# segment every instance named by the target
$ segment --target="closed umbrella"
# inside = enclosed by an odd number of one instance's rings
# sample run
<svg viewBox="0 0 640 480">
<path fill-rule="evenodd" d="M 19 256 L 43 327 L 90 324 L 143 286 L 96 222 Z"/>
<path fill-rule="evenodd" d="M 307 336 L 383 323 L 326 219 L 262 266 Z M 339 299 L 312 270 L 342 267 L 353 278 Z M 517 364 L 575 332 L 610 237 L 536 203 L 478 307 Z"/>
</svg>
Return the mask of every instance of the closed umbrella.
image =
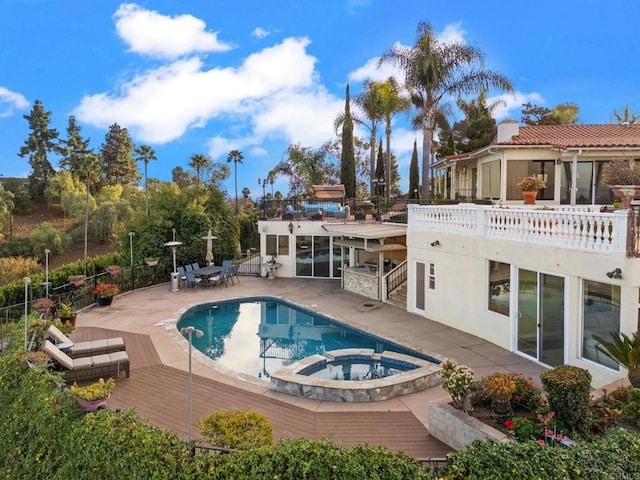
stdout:
<svg viewBox="0 0 640 480">
<path fill-rule="evenodd" d="M 212 262 L 214 257 L 213 256 L 213 240 L 217 238 L 217 237 L 212 235 L 212 232 L 209 228 L 208 235 L 200 238 L 208 240 L 207 241 L 207 250 L 205 258 L 205 259 L 210 266 Z"/>
</svg>

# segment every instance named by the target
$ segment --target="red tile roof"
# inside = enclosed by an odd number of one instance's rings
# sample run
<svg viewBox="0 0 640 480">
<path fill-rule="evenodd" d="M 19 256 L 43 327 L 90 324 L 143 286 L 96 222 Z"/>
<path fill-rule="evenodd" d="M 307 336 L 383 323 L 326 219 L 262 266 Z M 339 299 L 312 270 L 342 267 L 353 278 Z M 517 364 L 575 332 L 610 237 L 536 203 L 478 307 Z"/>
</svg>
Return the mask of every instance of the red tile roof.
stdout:
<svg viewBox="0 0 640 480">
<path fill-rule="evenodd" d="M 620 124 L 592 124 L 588 125 L 550 125 L 520 126 L 518 135 L 513 137 L 511 141 L 498 143 L 494 141 L 494 145 L 526 145 L 549 146 L 560 148 L 595 148 L 640 147 L 640 124 L 631 124 L 627 126 Z"/>
</svg>

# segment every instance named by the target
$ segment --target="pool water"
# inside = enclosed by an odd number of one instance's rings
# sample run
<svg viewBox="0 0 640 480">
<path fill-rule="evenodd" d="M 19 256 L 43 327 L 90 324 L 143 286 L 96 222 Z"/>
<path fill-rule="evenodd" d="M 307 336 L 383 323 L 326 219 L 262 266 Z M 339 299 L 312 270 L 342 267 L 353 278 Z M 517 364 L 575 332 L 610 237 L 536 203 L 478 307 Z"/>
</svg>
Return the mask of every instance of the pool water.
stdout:
<svg viewBox="0 0 640 480">
<path fill-rule="evenodd" d="M 376 362 L 372 361 L 368 362 L 360 361 L 334 361 L 305 374 L 317 378 L 322 378 L 332 380 L 359 381 L 363 381 L 376 379 L 398 374 L 409 369 L 406 369 L 389 366 L 383 362 Z"/>
<path fill-rule="evenodd" d="M 198 305 L 185 312 L 177 323 L 178 330 L 190 325 L 204 332 L 202 337 L 193 336 L 193 347 L 225 367 L 236 372 L 267 380 L 273 372 L 309 356 L 346 348 L 367 348 L 379 353 L 390 351 L 409 355 L 438 363 L 436 359 L 347 326 L 326 317 L 276 298 L 266 297 L 249 298 Z"/>
</svg>

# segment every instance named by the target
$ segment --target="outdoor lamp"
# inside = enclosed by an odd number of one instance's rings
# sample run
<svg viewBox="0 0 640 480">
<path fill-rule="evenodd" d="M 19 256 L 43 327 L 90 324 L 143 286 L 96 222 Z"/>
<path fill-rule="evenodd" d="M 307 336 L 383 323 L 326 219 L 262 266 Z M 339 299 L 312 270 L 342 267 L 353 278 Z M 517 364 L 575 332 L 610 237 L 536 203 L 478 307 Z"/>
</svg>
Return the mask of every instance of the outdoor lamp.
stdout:
<svg viewBox="0 0 640 480">
<path fill-rule="evenodd" d="M 290 221 L 288 225 L 288 229 L 291 235 L 292 233 L 293 235 L 294 226 L 292 222 Z"/>
</svg>

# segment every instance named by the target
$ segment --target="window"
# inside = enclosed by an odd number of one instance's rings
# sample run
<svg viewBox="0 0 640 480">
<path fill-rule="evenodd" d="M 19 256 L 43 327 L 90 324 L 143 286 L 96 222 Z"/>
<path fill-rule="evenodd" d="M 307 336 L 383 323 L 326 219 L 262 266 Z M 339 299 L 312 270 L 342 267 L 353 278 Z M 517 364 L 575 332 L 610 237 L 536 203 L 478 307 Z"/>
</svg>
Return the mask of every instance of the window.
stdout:
<svg viewBox="0 0 640 480">
<path fill-rule="evenodd" d="M 596 349 L 597 342 L 593 337 L 594 333 L 605 339 L 610 338 L 610 332 L 620 332 L 620 286 L 605 284 L 587 280 L 583 280 L 583 332 L 582 357 L 600 364 L 618 370 L 619 366 L 617 362 Z"/>
<path fill-rule="evenodd" d="M 494 261 L 489 261 L 488 287 L 488 309 L 502 315 L 509 316 L 510 290 L 511 279 L 510 276 L 510 264 Z"/>
<path fill-rule="evenodd" d="M 436 283 L 435 268 L 435 264 L 430 262 L 428 265 L 429 267 L 429 272 L 428 283 L 429 287 L 427 287 L 431 290 L 435 290 Z"/>
<path fill-rule="evenodd" d="M 272 256 L 283 255 L 289 255 L 289 235 L 266 235 L 266 255 Z"/>
<path fill-rule="evenodd" d="M 555 176 L 555 160 L 541 160 L 519 161 L 512 160 L 507 163 L 507 200 L 518 200 L 522 199 L 521 189 L 517 185 L 524 177 L 531 176 L 536 176 L 541 179 L 546 183 L 546 187 L 542 189 L 538 192 L 538 200 L 554 200 Z"/>
</svg>

